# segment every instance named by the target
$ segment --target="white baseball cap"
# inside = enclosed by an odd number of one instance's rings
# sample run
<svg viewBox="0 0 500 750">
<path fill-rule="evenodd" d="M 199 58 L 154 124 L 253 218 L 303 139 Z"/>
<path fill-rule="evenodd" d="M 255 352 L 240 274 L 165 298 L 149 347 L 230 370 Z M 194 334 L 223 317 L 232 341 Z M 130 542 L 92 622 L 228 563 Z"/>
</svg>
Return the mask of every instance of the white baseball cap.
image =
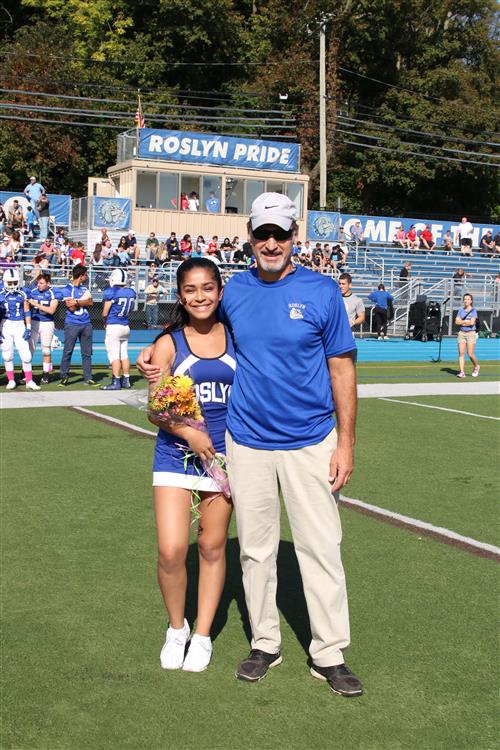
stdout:
<svg viewBox="0 0 500 750">
<path fill-rule="evenodd" d="M 280 193 L 270 192 L 262 194 L 255 199 L 251 206 L 250 219 L 252 229 L 256 229 L 261 226 L 268 224 L 278 226 L 286 231 L 290 230 L 291 226 L 297 215 L 297 209 L 295 203 L 286 196 Z"/>
</svg>

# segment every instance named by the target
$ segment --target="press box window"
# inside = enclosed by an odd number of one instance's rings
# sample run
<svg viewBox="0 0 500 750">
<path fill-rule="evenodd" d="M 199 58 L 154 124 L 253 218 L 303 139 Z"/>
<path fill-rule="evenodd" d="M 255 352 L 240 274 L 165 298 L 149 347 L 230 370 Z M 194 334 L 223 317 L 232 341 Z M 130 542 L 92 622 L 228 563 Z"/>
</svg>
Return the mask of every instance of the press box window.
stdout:
<svg viewBox="0 0 500 750">
<path fill-rule="evenodd" d="M 157 208 L 157 172 L 137 172 L 137 181 L 136 206 L 140 208 Z"/>
<path fill-rule="evenodd" d="M 252 180 L 248 179 L 250 180 L 246 180 L 246 206 L 245 213 L 250 214 L 251 210 L 251 206 L 253 202 L 258 196 L 264 192 L 264 180 Z"/>
<path fill-rule="evenodd" d="M 178 194 L 179 178 L 178 174 L 175 173 L 159 172 L 159 195 L 158 208 L 168 210 L 176 210 L 178 207 Z"/>
<path fill-rule="evenodd" d="M 236 179 L 232 177 L 225 177 L 225 213 L 240 214 L 244 213 L 244 179 Z"/>
<path fill-rule="evenodd" d="M 202 179 L 202 191 L 200 201 L 200 210 L 212 213 L 219 213 L 221 209 L 221 178 L 213 175 L 204 175 Z"/>
<path fill-rule="evenodd" d="M 197 174 L 181 174 L 181 196 L 184 192 L 188 200 L 191 193 L 194 191 L 199 198 L 200 193 L 200 189 L 201 175 Z M 200 205 L 200 211 L 201 209 L 201 203 Z"/>
<path fill-rule="evenodd" d="M 303 185 L 299 183 L 285 183 L 286 194 L 295 204 L 297 208 L 297 218 L 299 219 L 303 217 Z"/>
</svg>

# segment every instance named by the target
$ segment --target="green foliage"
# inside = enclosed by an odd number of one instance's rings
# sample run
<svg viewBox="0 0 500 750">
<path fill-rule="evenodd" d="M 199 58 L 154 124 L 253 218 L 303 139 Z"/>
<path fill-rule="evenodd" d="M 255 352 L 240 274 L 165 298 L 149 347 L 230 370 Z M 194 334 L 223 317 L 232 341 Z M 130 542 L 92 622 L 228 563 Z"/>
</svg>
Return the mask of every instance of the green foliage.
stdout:
<svg viewBox="0 0 500 750">
<path fill-rule="evenodd" d="M 113 94 L 98 85 L 117 85 L 115 97 L 129 102 L 117 109 L 129 111 L 137 88 L 154 93 L 146 111 L 159 114 L 166 103 L 185 104 L 184 115 L 206 113 L 198 107 L 212 105 L 216 115 L 227 105 L 186 97 L 184 92 L 226 92 L 232 95 L 232 106 L 282 110 L 297 117 L 297 136 L 302 145 L 302 168 L 311 174 L 311 205 L 317 204 L 319 144 L 318 133 L 318 96 L 319 18 L 326 16 L 328 183 L 328 206 L 334 205 L 339 195 L 348 210 L 399 213 L 414 211 L 498 215 L 498 170 L 461 161 L 481 161 L 470 154 L 493 152 L 487 141 L 498 141 L 498 113 L 495 107 L 499 66 L 497 5 L 491 0 L 290 0 L 286 6 L 279 0 L 146 0 L 21 0 L 25 13 L 15 12 L 3 68 L 6 87 L 112 98 Z M 51 184 L 82 194 L 89 173 L 103 173 L 113 160 L 116 131 L 3 122 L 0 126 L 0 179 L 12 186 L 38 167 Z M 444 160 L 424 158 L 422 154 L 446 156 Z M 29 97 L 17 96 L 14 101 L 29 103 Z M 124 117 L 123 122 L 124 129 L 134 124 Z M 353 120 L 336 116 L 339 110 Z M 286 105 L 278 97 L 287 92 Z M 362 148 L 344 141 L 375 147 Z M 47 59 L 35 56 L 47 50 Z M 69 92 L 67 81 L 75 83 Z"/>
</svg>

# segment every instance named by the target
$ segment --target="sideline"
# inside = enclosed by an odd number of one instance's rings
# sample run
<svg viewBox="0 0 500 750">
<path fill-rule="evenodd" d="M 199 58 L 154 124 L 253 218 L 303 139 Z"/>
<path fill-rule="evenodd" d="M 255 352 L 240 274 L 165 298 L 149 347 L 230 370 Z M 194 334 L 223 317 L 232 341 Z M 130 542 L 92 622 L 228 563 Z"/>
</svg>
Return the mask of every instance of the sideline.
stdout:
<svg viewBox="0 0 500 750">
<path fill-rule="evenodd" d="M 369 504 L 359 500 L 341 495 L 340 500 L 341 504 L 359 513 L 424 536 L 430 537 L 438 541 L 455 547 L 476 555 L 500 562 L 500 548 L 459 534 L 446 528 L 441 527 Z M 70 407 L 70 411 L 75 411 L 98 421 L 113 425 L 123 430 L 151 439 L 156 438 L 156 433 L 134 425 L 119 419 L 80 407 Z"/>
<path fill-rule="evenodd" d="M 493 420 L 500 421 L 500 417 L 485 415 L 449 408 L 409 401 L 404 401 L 399 399 L 384 397 L 378 399 L 387 402 L 392 402 L 400 404 L 406 404 L 426 408 L 440 410 L 442 411 L 456 413 L 469 416 Z"/>
<path fill-rule="evenodd" d="M 126 405 L 123 391 L 103 391 L 95 388 L 88 390 L 51 391 L 29 392 L 20 389 L 16 391 L 0 393 L 0 409 L 39 407 L 90 406 Z M 378 398 L 453 395 L 500 395 L 500 381 L 481 381 L 475 380 L 474 382 L 396 383 L 358 384 L 358 398 Z M 132 395 L 136 389 L 125 392 Z"/>
</svg>

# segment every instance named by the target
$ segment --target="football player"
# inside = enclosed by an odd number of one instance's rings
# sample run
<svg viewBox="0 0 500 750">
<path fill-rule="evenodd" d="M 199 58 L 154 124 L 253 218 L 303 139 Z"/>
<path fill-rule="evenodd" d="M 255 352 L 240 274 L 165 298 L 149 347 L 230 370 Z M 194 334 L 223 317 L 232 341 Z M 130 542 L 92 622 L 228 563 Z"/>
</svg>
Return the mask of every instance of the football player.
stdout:
<svg viewBox="0 0 500 750">
<path fill-rule="evenodd" d="M 58 290 L 52 289 L 50 272 L 42 271 L 36 281 L 36 287 L 30 290 L 28 299 L 32 312 L 32 336 L 30 340 L 30 348 L 33 356 L 38 341 L 40 338 L 43 357 L 43 374 L 39 384 L 49 384 L 49 375 L 53 368 L 51 356 L 51 347 L 55 329 L 54 316 L 57 308 L 58 302 L 62 297 Z"/>
<path fill-rule="evenodd" d="M 136 292 L 127 286 L 128 278 L 126 271 L 122 268 L 117 268 L 110 275 L 109 282 L 110 286 L 104 291 L 103 298 L 104 303 L 102 315 L 106 329 L 105 342 L 108 358 L 112 368 L 112 382 L 106 386 L 102 386 L 101 390 L 118 390 L 122 388 L 130 388 L 130 362 L 128 356 L 128 342 L 130 333 L 129 320 L 129 315 L 136 299 Z M 120 381 L 120 372 L 124 373 Z"/>
<path fill-rule="evenodd" d="M 0 305 L 4 319 L 0 339 L 3 359 L 8 381 L 6 389 L 11 391 L 17 386 L 14 375 L 14 346 L 21 357 L 27 390 L 39 391 L 40 387 L 33 381 L 31 364 L 32 358 L 29 342 L 32 336 L 30 306 L 28 300 L 28 294 L 23 290 L 19 288 L 19 269 L 11 267 L 5 270 L 3 278 L 4 289 L 0 294 Z"/>
</svg>

